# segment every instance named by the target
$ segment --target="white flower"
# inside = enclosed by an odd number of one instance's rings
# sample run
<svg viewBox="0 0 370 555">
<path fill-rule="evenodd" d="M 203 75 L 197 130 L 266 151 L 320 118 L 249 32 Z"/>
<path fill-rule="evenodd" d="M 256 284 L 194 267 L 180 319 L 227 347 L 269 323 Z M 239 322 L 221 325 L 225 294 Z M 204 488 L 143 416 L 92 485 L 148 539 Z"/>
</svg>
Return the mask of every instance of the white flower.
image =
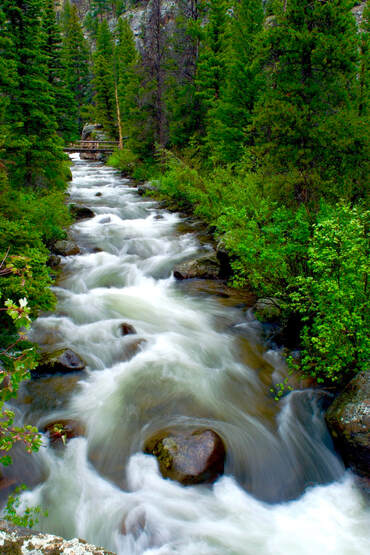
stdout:
<svg viewBox="0 0 370 555">
<path fill-rule="evenodd" d="M 19 304 L 20 308 L 22 308 L 26 307 L 28 302 L 26 298 L 23 298 L 19 300 Z"/>
</svg>

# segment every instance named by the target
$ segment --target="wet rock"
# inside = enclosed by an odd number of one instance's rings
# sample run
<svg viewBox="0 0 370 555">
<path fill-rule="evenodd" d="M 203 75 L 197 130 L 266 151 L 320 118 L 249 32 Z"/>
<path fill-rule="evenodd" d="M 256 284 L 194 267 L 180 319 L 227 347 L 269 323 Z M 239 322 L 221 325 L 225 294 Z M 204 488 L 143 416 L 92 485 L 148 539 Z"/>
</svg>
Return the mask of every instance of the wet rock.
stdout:
<svg viewBox="0 0 370 555">
<path fill-rule="evenodd" d="M 129 360 L 135 356 L 139 351 L 142 345 L 143 345 L 147 342 L 144 338 L 140 338 L 133 341 L 132 341 L 126 345 L 125 346 L 124 354 L 122 360 L 126 361 Z"/>
<path fill-rule="evenodd" d="M 196 278 L 201 279 L 219 279 L 220 275 L 221 265 L 215 253 L 210 255 L 207 255 L 181 263 L 175 266 L 174 271 L 174 277 L 179 280 Z"/>
<path fill-rule="evenodd" d="M 102 195 L 102 193 L 100 192 L 98 192 L 94 195 L 97 197 L 101 197 Z"/>
<path fill-rule="evenodd" d="M 365 370 L 354 377 L 349 383 L 344 390 L 336 399 L 329 408 L 326 415 L 326 420 L 335 445 L 342 457 L 346 465 L 362 476 L 370 478 L 370 373 Z"/>
<path fill-rule="evenodd" d="M 278 299 L 274 298 L 259 298 L 256 303 L 254 309 L 258 316 L 264 321 L 271 321 L 275 320 L 279 318 L 281 314 L 281 308 Z"/>
<path fill-rule="evenodd" d="M 75 242 L 66 240 L 60 240 L 55 243 L 53 248 L 54 252 L 58 255 L 65 256 L 76 255 L 80 253 L 80 250 L 78 246 Z"/>
<path fill-rule="evenodd" d="M 18 393 L 17 400 L 17 405 L 23 405 L 25 411 L 32 406 L 32 413 L 38 418 L 43 418 L 48 414 L 57 410 L 62 410 L 67 406 L 72 395 L 79 386 L 80 375 L 77 373 L 67 373 L 69 374 L 38 375 L 38 379 L 33 379 L 26 382 Z"/>
<path fill-rule="evenodd" d="M 89 544 L 84 540 L 73 538 L 75 539 L 66 540 L 60 537 L 49 534 L 44 534 L 39 532 L 13 525 L 6 521 L 0 520 L 0 553 L 3 555 L 22 555 L 26 554 L 35 555 L 96 555 L 115 555 L 105 549 Z"/>
<path fill-rule="evenodd" d="M 131 325 L 127 323 L 121 323 L 119 327 L 120 327 L 121 334 L 125 336 L 126 335 L 135 334 L 137 333 L 134 327 Z"/>
<path fill-rule="evenodd" d="M 79 205 L 71 204 L 70 207 L 70 212 L 72 215 L 76 220 L 80 220 L 89 218 L 93 218 L 95 215 L 93 211 L 89 208 L 88 207 Z"/>
<path fill-rule="evenodd" d="M 109 217 L 105 217 L 100 220 L 99 221 L 100 224 L 103 224 L 111 222 L 111 218 Z"/>
<path fill-rule="evenodd" d="M 228 279 L 232 274 L 231 260 L 223 242 L 224 241 L 219 241 L 216 248 L 216 255 L 218 260 L 220 264 L 220 275 L 219 273 L 221 279 Z"/>
<path fill-rule="evenodd" d="M 58 373 L 66 373 L 82 371 L 86 366 L 83 360 L 75 353 L 69 349 L 64 349 L 51 353 L 44 353 L 38 367 L 30 373 L 34 377 L 48 375 Z"/>
<path fill-rule="evenodd" d="M 139 185 L 137 189 L 138 194 L 142 196 L 148 193 L 149 192 L 157 191 L 157 187 L 151 182 L 146 182 L 146 183 Z"/>
<path fill-rule="evenodd" d="M 61 257 L 57 255 L 53 254 L 51 254 L 48 259 L 47 262 L 47 266 L 52 267 L 50 268 L 55 268 L 60 265 L 61 261 Z"/>
<path fill-rule="evenodd" d="M 162 476 L 179 482 L 184 485 L 189 485 L 214 482 L 224 472 L 225 452 L 225 446 L 219 435 L 212 430 L 207 429 L 203 430 L 162 430 L 146 441 L 144 449 L 146 453 L 151 454 L 157 457 Z"/>
<path fill-rule="evenodd" d="M 85 433 L 85 427 L 79 422 L 75 420 L 65 419 L 67 420 L 60 420 L 52 422 L 48 424 L 44 427 L 42 431 L 48 434 L 50 441 L 51 445 L 55 447 L 60 447 L 65 445 L 67 441 L 73 438 L 83 436 Z"/>
</svg>

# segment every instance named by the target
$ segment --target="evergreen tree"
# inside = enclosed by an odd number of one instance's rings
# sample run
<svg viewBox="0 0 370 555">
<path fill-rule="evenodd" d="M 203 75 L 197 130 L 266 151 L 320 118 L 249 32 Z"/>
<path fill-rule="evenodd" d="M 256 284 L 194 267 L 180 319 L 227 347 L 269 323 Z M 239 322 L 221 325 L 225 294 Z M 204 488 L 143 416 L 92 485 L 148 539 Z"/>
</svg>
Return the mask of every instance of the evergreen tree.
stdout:
<svg viewBox="0 0 370 555">
<path fill-rule="evenodd" d="M 229 0 L 209 0 L 208 4 L 207 23 L 203 30 L 200 45 L 195 82 L 196 86 L 196 94 L 200 102 L 199 130 L 203 143 L 207 132 L 207 127 L 212 124 L 210 116 L 211 111 L 215 109 L 220 99 L 220 94 L 225 82 L 226 70 L 226 62 L 228 49 L 229 37 L 228 33 L 230 14 L 229 12 L 230 4 Z"/>
<path fill-rule="evenodd" d="M 360 32 L 361 30 L 360 51 L 361 59 L 359 83 L 359 115 L 364 117 L 368 116 L 370 80 L 370 47 L 369 43 L 370 21 L 370 6 L 367 2 L 364 9 Z"/>
<path fill-rule="evenodd" d="M 168 48 L 161 8 L 162 4 L 161 0 L 151 0 L 148 10 L 148 18 L 144 32 L 143 41 L 144 46 L 142 55 L 143 71 L 143 97 L 148 124 L 152 138 L 152 142 L 165 146 L 168 139 L 168 127 L 165 98 L 166 92 L 166 67 L 168 56 Z"/>
<path fill-rule="evenodd" d="M 209 144 L 214 162 L 234 163 L 240 160 L 245 146 L 251 143 L 250 127 L 254 105 L 262 86 L 261 68 L 256 60 L 257 46 L 257 39 L 261 33 L 264 14 L 261 0 L 241 0 L 235 6 L 230 24 L 232 40 L 229 47 L 226 62 L 226 78 L 222 88 L 219 101 L 210 113 L 207 140 Z"/>
<path fill-rule="evenodd" d="M 48 79 L 53 91 L 55 98 L 55 102 L 56 116 L 59 134 L 67 140 L 71 140 L 77 136 L 78 130 L 76 127 L 77 113 L 77 107 L 73 101 L 72 91 L 67 87 L 67 71 L 62 59 L 62 40 L 60 30 L 56 20 L 56 16 L 54 6 L 54 0 L 46 0 L 43 21 L 43 26 L 46 37 L 45 46 L 45 50 L 47 57 L 48 75 Z"/>
<path fill-rule="evenodd" d="M 274 3 L 274 19 L 270 20 L 265 33 L 265 42 L 261 57 L 265 65 L 265 74 L 267 85 L 259 102 L 254 121 L 258 146 L 253 152 L 262 159 L 265 182 L 278 198 L 286 198 L 287 202 L 308 202 L 319 198 L 323 194 L 334 199 L 343 197 L 351 199 L 358 194 L 364 181 L 364 145 L 360 137 L 363 131 L 358 121 L 354 101 L 358 69 L 358 36 L 354 18 L 350 10 L 352 2 L 348 0 L 333 0 L 329 2 L 318 0 L 291 0 L 287 2 L 280 0 Z"/>
<path fill-rule="evenodd" d="M 99 121 L 110 136 L 117 137 L 115 89 L 113 49 L 113 39 L 107 21 L 105 20 L 99 25 L 96 45 L 96 49 L 94 55 L 93 71 L 94 75 L 93 81 L 95 93 L 94 97 L 96 120 Z"/>
<path fill-rule="evenodd" d="M 171 61 L 170 71 L 167 77 L 167 89 L 166 100 L 169 123 L 169 141 L 172 146 L 185 147 L 200 126 L 200 100 L 196 94 L 195 78 L 197 66 L 202 14 L 204 16 L 204 6 L 200 0 L 180 0 L 177 4 L 177 11 L 175 21 L 175 27 L 170 41 Z"/>
<path fill-rule="evenodd" d="M 45 54 L 46 39 L 42 24 L 43 0 L 5 0 L 3 7 L 5 22 L 2 27 L 11 44 L 7 63 L 13 64 L 16 75 L 17 86 L 13 87 L 10 81 L 3 83 L 3 94 L 8 95 L 8 104 L 5 111 L 5 122 L 8 126 L 9 132 L 6 139 L 4 159 L 7 164 L 11 182 L 18 185 L 45 186 L 60 174 L 63 155 L 60 143 L 56 134 L 55 101 L 51 85 L 48 80 L 47 58 Z"/>
<path fill-rule="evenodd" d="M 130 89 L 133 76 L 133 71 L 138 59 L 133 33 L 128 22 L 122 18 L 119 19 L 116 31 L 116 42 L 114 50 L 114 81 L 116 102 L 117 120 L 120 147 L 123 148 L 123 136 L 128 137 L 129 132 L 128 128 L 129 116 L 128 96 Z"/>
<path fill-rule="evenodd" d="M 66 83 L 68 89 L 72 95 L 73 101 L 71 105 L 74 117 L 74 132 L 79 133 L 81 129 L 83 118 L 81 112 L 86 104 L 91 100 L 91 94 L 89 61 L 89 48 L 86 40 L 84 37 L 76 6 L 70 4 L 69 0 L 66 0 L 62 14 L 62 30 L 63 34 L 62 51 L 62 61 L 66 69 Z"/>
</svg>

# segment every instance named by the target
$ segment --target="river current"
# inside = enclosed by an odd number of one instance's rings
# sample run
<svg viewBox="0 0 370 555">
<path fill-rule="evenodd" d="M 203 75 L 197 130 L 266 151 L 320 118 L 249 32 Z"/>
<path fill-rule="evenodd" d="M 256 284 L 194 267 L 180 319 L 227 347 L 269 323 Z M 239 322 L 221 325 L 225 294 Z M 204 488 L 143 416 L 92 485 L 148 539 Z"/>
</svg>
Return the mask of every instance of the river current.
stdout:
<svg viewBox="0 0 370 555">
<path fill-rule="evenodd" d="M 71 348 L 87 362 L 87 370 L 79 375 L 28 382 L 22 389 L 19 404 L 22 420 L 43 426 L 49 422 L 69 418 L 84 423 L 86 436 L 71 439 L 63 450 L 50 447 L 47 436 L 39 453 L 15 461 L 16 472 L 24 464 L 32 489 L 22 495 L 22 506 L 40 505 L 49 515 L 41 517 L 37 529 L 66 537 L 80 537 L 122 555 L 322 555 L 366 555 L 369 551 L 369 510 L 352 477 L 334 451 L 323 418 L 324 394 L 311 390 L 293 391 L 277 404 L 269 390 L 270 381 L 279 374 L 284 363 L 277 352 L 263 348 L 259 326 L 250 312 L 176 281 L 171 273 L 175 264 L 209 249 L 190 228 L 184 233 L 184 218 L 161 208 L 154 200 L 140 197 L 136 189 L 116 171 L 95 162 L 80 161 L 75 154 L 69 200 L 92 208 L 96 217 L 75 223 L 70 230 L 83 254 L 64 258 L 63 274 L 54 290 L 59 300 L 56 312 L 41 316 L 33 325 L 32 338 L 48 349 Z M 156 431 L 172 425 L 214 429 L 223 438 L 227 451 L 225 474 L 214 485 L 185 487 L 161 477 L 154 457 L 142 453 L 143 442 Z M 138 334 L 121 336 L 120 323 L 133 325 Z"/>
</svg>

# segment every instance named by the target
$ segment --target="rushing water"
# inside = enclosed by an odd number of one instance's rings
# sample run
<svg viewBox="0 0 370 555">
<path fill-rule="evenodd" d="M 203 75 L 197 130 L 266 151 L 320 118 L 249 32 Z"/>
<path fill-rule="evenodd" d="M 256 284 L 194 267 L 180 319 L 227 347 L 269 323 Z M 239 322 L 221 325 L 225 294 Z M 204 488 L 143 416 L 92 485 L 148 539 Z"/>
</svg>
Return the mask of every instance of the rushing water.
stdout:
<svg viewBox="0 0 370 555">
<path fill-rule="evenodd" d="M 198 242 L 196 233 L 180 233 L 181 216 L 161 210 L 154 201 L 141 198 L 134 189 L 113 170 L 99 164 L 82 162 L 76 155 L 70 192 L 71 201 L 92 207 L 96 217 L 73 224 L 72 232 L 82 249 L 82 255 L 65 258 L 63 276 L 55 290 L 59 300 L 56 313 L 38 318 L 32 336 L 50 350 L 67 346 L 78 352 L 88 364 L 87 371 L 77 377 L 57 377 L 27 383 L 19 400 L 23 418 L 41 426 L 61 418 L 77 419 L 86 425 L 86 437 L 73 438 L 64 449 L 49 448 L 46 436 L 42 449 L 29 460 L 20 455 L 14 466 L 27 465 L 30 484 L 39 484 L 22 496 L 23 505 L 40 505 L 49 512 L 39 523 L 39 529 L 67 537 L 79 536 L 122 555 L 159 554 L 203 555 L 316 554 L 352 555 L 369 553 L 368 510 L 360 493 L 333 450 L 322 416 L 323 395 L 310 390 L 293 392 L 278 404 L 272 399 L 268 385 L 283 363 L 277 353 L 262 350 L 257 323 L 244 310 L 223 305 L 216 297 L 187 290 L 185 284 L 176 282 L 171 274 L 174 264 L 208 248 Z M 210 427 L 223 437 L 227 450 L 225 475 L 212 486 L 184 487 L 160 476 L 155 458 L 141 453 L 144 440 L 154 432 L 171 425 Z M 121 336 L 119 325 L 124 321 L 134 326 L 138 335 Z"/>
</svg>

